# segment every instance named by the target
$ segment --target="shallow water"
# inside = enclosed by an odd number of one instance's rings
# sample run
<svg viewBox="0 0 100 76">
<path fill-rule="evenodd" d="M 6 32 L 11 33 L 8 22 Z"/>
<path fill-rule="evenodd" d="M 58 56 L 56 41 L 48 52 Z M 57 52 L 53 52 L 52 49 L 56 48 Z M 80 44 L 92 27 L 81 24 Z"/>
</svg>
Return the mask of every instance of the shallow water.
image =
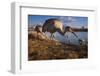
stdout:
<svg viewBox="0 0 100 76">
<path fill-rule="evenodd" d="M 60 34 L 56 32 L 55 34 L 54 32 L 55 39 L 61 42 L 68 43 L 72 44 L 79 45 L 79 43 L 78 39 L 81 39 L 85 41 L 86 44 L 88 41 L 88 32 L 75 32 L 78 37 L 77 39 L 72 33 L 69 32 L 65 34 L 67 35 L 65 37 L 60 35 Z M 50 33 L 45 33 L 49 36 L 47 37 L 50 37 Z M 67 36 L 68 36 L 68 37 L 67 38 Z"/>
</svg>

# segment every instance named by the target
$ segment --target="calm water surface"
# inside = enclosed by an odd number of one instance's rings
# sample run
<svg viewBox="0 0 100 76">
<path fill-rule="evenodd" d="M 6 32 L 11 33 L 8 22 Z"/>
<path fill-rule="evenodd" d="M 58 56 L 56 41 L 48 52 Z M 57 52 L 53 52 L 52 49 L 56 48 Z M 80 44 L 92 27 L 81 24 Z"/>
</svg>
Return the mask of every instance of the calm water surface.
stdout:
<svg viewBox="0 0 100 76">
<path fill-rule="evenodd" d="M 54 35 L 56 40 L 60 41 L 61 42 L 74 44 L 79 45 L 79 43 L 78 39 L 81 39 L 85 41 L 86 42 L 88 42 L 88 32 L 74 32 L 77 34 L 78 38 L 77 38 L 71 33 L 70 32 L 66 33 L 66 37 L 62 36 L 58 33 L 56 32 Z M 47 33 L 48 37 L 50 36 L 50 33 Z M 67 36 L 68 36 L 68 37 L 67 38 Z"/>
</svg>

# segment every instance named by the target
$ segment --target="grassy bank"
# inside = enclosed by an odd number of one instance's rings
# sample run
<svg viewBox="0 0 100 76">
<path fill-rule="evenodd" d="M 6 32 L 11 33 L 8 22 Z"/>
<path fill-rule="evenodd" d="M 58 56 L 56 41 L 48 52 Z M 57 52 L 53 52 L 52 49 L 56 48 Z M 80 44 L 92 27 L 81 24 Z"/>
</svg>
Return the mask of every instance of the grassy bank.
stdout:
<svg viewBox="0 0 100 76">
<path fill-rule="evenodd" d="M 60 43 L 60 42 L 48 39 L 43 39 L 33 38 L 29 38 L 28 41 L 28 59 L 29 61 L 34 60 L 44 60 L 59 59 L 72 59 L 87 58 L 88 56 L 88 46 L 86 45 L 82 46 L 78 46 L 69 44 Z"/>
</svg>

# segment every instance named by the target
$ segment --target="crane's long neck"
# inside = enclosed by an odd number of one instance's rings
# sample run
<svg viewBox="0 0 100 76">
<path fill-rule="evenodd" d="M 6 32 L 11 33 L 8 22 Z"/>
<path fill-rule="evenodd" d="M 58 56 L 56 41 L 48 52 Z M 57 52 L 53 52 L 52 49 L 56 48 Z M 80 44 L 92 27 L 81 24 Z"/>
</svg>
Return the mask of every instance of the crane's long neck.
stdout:
<svg viewBox="0 0 100 76">
<path fill-rule="evenodd" d="M 61 34 L 63 37 L 65 35 L 64 30 L 58 30 L 59 34 Z"/>
<path fill-rule="evenodd" d="M 66 28 L 68 29 L 64 28 L 64 36 L 66 32 L 70 32 L 77 38 L 78 38 L 77 34 L 70 28 Z"/>
</svg>

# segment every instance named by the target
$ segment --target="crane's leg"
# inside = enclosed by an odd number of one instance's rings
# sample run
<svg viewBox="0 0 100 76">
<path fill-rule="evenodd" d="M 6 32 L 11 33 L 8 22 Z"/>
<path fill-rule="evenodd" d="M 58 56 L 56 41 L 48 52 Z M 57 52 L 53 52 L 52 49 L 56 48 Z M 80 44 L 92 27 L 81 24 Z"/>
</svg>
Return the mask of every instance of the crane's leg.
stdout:
<svg viewBox="0 0 100 76">
<path fill-rule="evenodd" d="M 52 32 L 50 38 L 52 40 L 55 38 Z"/>
<path fill-rule="evenodd" d="M 67 43 L 70 44 L 70 39 L 68 39 L 68 35 L 66 36 L 67 38 Z"/>
<path fill-rule="evenodd" d="M 52 37 L 55 41 L 55 37 L 54 34 L 52 34 Z"/>
<path fill-rule="evenodd" d="M 56 41 L 55 35 L 53 33 L 52 35 L 52 39 Z"/>
<path fill-rule="evenodd" d="M 37 31 L 37 38 L 36 36 L 37 40 L 39 40 L 39 36 Z"/>
<path fill-rule="evenodd" d="M 70 40 L 68 40 L 68 35 L 66 35 L 66 40 L 68 44 L 70 44 Z"/>
<path fill-rule="evenodd" d="M 52 40 L 52 36 L 53 34 L 51 32 L 50 39 L 51 40 Z"/>
</svg>

